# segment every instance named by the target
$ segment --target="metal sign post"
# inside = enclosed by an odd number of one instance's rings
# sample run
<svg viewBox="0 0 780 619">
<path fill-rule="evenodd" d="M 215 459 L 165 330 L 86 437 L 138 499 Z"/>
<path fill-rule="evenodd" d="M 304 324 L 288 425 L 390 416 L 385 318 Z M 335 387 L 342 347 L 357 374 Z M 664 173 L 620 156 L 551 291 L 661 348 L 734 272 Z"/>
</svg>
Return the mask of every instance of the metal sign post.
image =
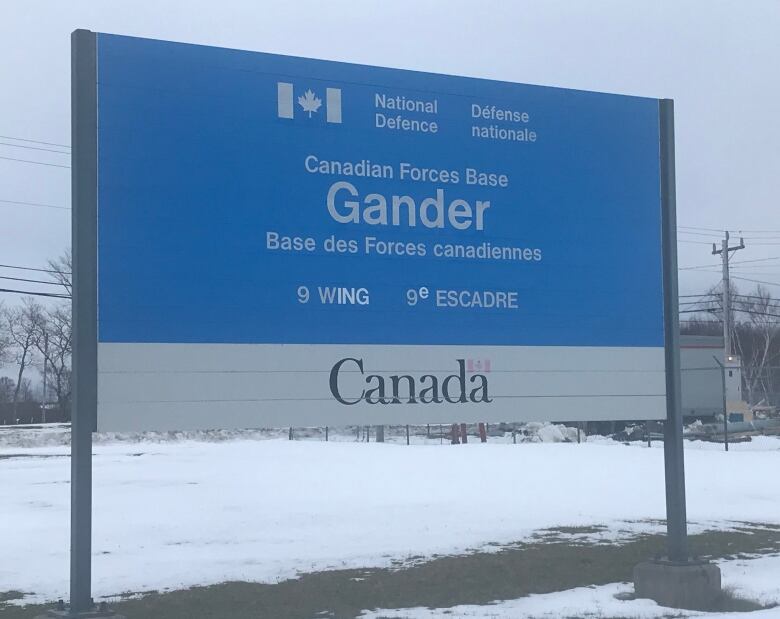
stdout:
<svg viewBox="0 0 780 619">
<path fill-rule="evenodd" d="M 678 297 L 674 136 L 674 105 L 672 100 L 660 100 L 659 105 L 661 185 L 663 261 L 666 381 L 667 418 L 664 429 L 665 433 L 664 445 L 668 546 L 668 559 L 677 562 L 685 562 L 688 558 L 688 549 L 682 428 L 681 376 L 680 369 Z"/>
<path fill-rule="evenodd" d="M 97 404 L 96 381 L 97 369 L 96 262 L 97 214 L 97 76 L 95 34 L 80 29 L 72 34 L 72 217 L 73 267 L 73 305 L 74 355 L 73 380 L 71 477 L 71 616 L 92 610 L 91 587 L 91 534 L 92 472 L 91 463 L 92 433 L 95 428 Z"/>
<path fill-rule="evenodd" d="M 688 545 L 685 489 L 679 334 L 674 147 L 674 115 L 673 100 L 660 100 L 659 104 L 661 205 L 662 211 L 663 272 L 667 416 L 664 427 L 664 446 L 667 528 L 667 555 L 665 559 L 640 563 L 634 570 L 635 593 L 638 597 L 649 598 L 665 606 L 684 608 L 696 608 L 710 605 L 721 593 L 721 577 L 719 567 L 711 562 L 691 560 Z"/>
<path fill-rule="evenodd" d="M 97 94 L 96 34 L 86 30 L 77 30 L 71 34 L 72 212 L 73 287 L 72 313 L 73 339 L 71 446 L 71 519 L 70 604 L 66 607 L 62 602 L 56 609 L 48 611 L 47 617 L 87 618 L 120 617 L 101 604 L 98 608 L 93 602 L 91 590 L 92 508 L 92 432 L 96 430 L 97 408 Z"/>
</svg>

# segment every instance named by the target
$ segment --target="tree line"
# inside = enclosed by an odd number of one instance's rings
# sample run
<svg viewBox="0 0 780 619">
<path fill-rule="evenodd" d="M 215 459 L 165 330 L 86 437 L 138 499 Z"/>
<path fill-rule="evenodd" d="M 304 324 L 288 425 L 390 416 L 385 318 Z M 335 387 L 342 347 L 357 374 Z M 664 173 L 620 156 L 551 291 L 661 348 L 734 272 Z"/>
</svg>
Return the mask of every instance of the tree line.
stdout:
<svg viewBox="0 0 780 619">
<path fill-rule="evenodd" d="M 43 304 L 31 296 L 24 296 L 19 304 L 7 305 L 0 302 L 0 366 L 12 368 L 12 376 L 0 376 L 0 424 L 49 422 L 70 420 L 71 406 L 71 374 L 72 332 L 70 300 L 52 301 Z M 70 251 L 57 258 L 48 261 L 48 274 L 54 283 L 63 287 L 68 296 L 72 294 L 71 278 L 72 264 Z M 39 379 L 36 383 L 40 388 L 33 388 L 33 378 Z"/>
</svg>

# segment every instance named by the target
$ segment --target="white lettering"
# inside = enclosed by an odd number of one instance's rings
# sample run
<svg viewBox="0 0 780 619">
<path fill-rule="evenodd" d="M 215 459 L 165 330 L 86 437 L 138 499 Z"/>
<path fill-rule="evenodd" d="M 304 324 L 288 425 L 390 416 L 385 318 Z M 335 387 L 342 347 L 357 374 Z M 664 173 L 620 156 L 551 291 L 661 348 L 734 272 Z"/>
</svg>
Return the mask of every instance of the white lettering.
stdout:
<svg viewBox="0 0 780 619">
<path fill-rule="evenodd" d="M 416 227 L 418 219 L 422 225 L 428 228 L 444 228 L 446 224 L 458 230 L 465 230 L 473 227 L 477 230 L 484 230 L 485 222 L 485 211 L 491 207 L 491 201 L 477 200 L 473 207 L 466 199 L 456 198 L 446 203 L 444 189 L 436 188 L 435 197 L 425 197 L 418 205 L 413 197 L 406 195 L 393 195 L 389 197 L 392 210 L 390 220 L 388 220 L 388 197 L 378 193 L 367 194 L 360 202 L 358 189 L 354 185 L 346 181 L 338 181 L 329 188 L 326 201 L 328 211 L 333 220 L 341 224 L 360 223 L 371 225 L 386 225 Z M 402 207 L 405 212 L 405 218 L 402 214 Z M 355 199 L 343 199 L 347 197 Z"/>
</svg>

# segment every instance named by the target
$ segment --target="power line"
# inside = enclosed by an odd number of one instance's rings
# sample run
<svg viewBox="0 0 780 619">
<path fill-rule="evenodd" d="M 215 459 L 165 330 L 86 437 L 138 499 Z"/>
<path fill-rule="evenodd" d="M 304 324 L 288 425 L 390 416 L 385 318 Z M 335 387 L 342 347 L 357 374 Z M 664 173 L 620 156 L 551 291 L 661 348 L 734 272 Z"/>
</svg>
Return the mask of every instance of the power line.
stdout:
<svg viewBox="0 0 780 619">
<path fill-rule="evenodd" d="M 736 293 L 732 293 L 733 299 L 739 303 L 747 303 L 751 300 L 759 300 L 761 303 L 754 304 L 765 308 L 780 308 L 780 299 L 776 299 L 770 296 L 766 297 L 757 295 L 745 295 Z M 720 295 L 712 293 L 708 293 L 710 298 L 703 298 L 704 295 L 697 300 L 679 301 L 679 307 L 718 302 Z M 713 307 L 704 307 L 699 309 L 706 310 L 716 309 L 720 311 L 720 305 Z M 699 295 L 683 295 L 679 298 L 686 297 L 695 297 Z"/>
<path fill-rule="evenodd" d="M 677 311 L 680 314 L 710 313 L 720 312 L 720 308 L 703 308 L 701 309 L 686 309 Z M 732 311 L 754 315 L 773 317 L 780 318 L 780 314 L 778 314 L 767 312 L 761 312 L 752 310 L 740 309 L 736 308 Z"/>
<path fill-rule="evenodd" d="M 697 273 L 703 273 L 705 274 L 713 272 L 721 272 L 721 269 L 718 267 L 713 265 L 712 267 L 703 268 L 689 269 L 677 269 L 680 271 L 694 271 Z"/>
<path fill-rule="evenodd" d="M 17 141 L 21 141 L 46 145 L 63 147 L 66 148 L 71 148 L 70 145 L 57 143 L 54 143 L 42 141 L 30 139 L 22 138 L 11 136 L 0 135 L 0 139 L 9 139 Z"/>
<path fill-rule="evenodd" d="M 695 305 L 695 304 L 712 302 L 716 300 L 716 297 L 711 297 L 709 298 L 701 298 L 694 300 L 684 301 L 680 301 L 678 305 Z"/>
<path fill-rule="evenodd" d="M 767 312 L 760 312 L 749 310 L 741 310 L 737 309 L 734 311 L 736 311 L 753 315 L 757 315 L 764 316 L 780 318 L 780 314 L 776 314 Z"/>
<path fill-rule="evenodd" d="M 19 281 L 33 283 L 37 283 L 51 285 L 55 285 L 59 286 L 63 283 L 50 281 L 32 279 L 20 278 L 13 277 L 7 276 L 0 276 L 0 279 L 7 280 Z"/>
<path fill-rule="evenodd" d="M 746 229 L 742 230 L 732 230 L 733 232 L 742 233 L 744 232 L 749 233 L 763 233 L 776 234 L 774 233 L 780 234 L 780 230 L 751 230 Z"/>
<path fill-rule="evenodd" d="M 719 237 L 723 232 L 723 230 L 711 228 L 703 227 L 691 226 L 677 225 L 678 229 L 683 229 L 698 230 L 709 231 L 713 232 L 718 233 Z"/>
<path fill-rule="evenodd" d="M 60 294 L 54 293 L 38 292 L 10 289 L 0 288 L 0 293 L 9 293 L 36 296 L 52 297 L 56 298 L 71 299 L 71 295 Z"/>
<path fill-rule="evenodd" d="M 752 307 L 756 307 L 760 310 L 780 310 L 780 305 L 773 303 L 754 303 Z M 751 307 L 750 302 L 746 301 L 742 302 L 748 304 L 748 307 Z M 745 311 L 743 310 L 734 310 L 737 311 Z M 750 311 L 756 311 L 755 309 Z"/>
<path fill-rule="evenodd" d="M 14 144 L 6 142 L 0 142 L 0 145 L 33 150 L 43 151 L 62 154 L 69 155 L 71 154 L 66 151 L 59 150 L 47 148 L 30 146 L 18 144 Z"/>
<path fill-rule="evenodd" d="M 21 270 L 43 272 L 52 273 L 66 275 L 71 275 L 71 273 L 63 271 L 51 269 L 38 268 L 18 266 L 14 265 L 0 264 L 0 267 L 5 268 L 17 269 Z"/>
<path fill-rule="evenodd" d="M 738 275 L 745 275 L 758 276 L 763 277 L 776 275 L 780 274 L 776 271 L 757 271 L 738 270 L 734 272 Z"/>
<path fill-rule="evenodd" d="M 780 286 L 780 283 L 753 279 L 741 277 L 734 276 L 733 279 L 736 279 L 744 281 L 748 281 L 750 282 L 763 284 L 775 286 Z"/>
<path fill-rule="evenodd" d="M 53 167 L 68 168 L 72 167 L 69 165 L 65 165 L 49 163 L 37 161 L 14 158 L 10 157 L 0 156 L 0 159 L 8 160 L 33 164 L 48 166 Z"/>
<path fill-rule="evenodd" d="M 722 233 L 708 232 L 699 232 L 683 230 L 678 230 L 678 234 L 686 234 L 695 236 L 714 237 L 719 238 Z"/>
<path fill-rule="evenodd" d="M 696 305 L 696 302 L 690 302 L 684 305 L 680 303 L 680 311 L 690 312 L 697 311 L 716 311 L 721 312 L 722 310 L 720 305 L 710 306 L 690 307 Z M 780 304 L 774 303 L 754 303 L 752 307 L 763 310 L 765 309 L 780 310 Z M 734 306 L 731 311 L 757 311 L 756 309 L 742 309 Z M 751 307 L 750 302 L 745 300 L 737 299 L 739 303 L 747 304 L 749 308 Z M 715 301 L 705 301 L 702 303 L 711 303 Z"/>
<path fill-rule="evenodd" d="M 0 199 L 0 202 L 5 203 L 12 205 L 23 205 L 37 207 L 41 207 L 57 209 L 66 210 L 71 210 L 71 207 L 62 206 L 31 202 L 19 201 Z"/>
<path fill-rule="evenodd" d="M 780 255 L 775 257 L 771 257 L 759 259 L 746 260 L 731 262 L 730 265 L 736 265 L 749 263 L 762 262 L 767 261 L 780 260 Z"/>
<path fill-rule="evenodd" d="M 694 270 L 708 268 L 720 268 L 719 265 L 715 264 L 709 264 L 705 265 L 699 265 L 684 267 L 679 267 L 678 270 Z"/>
<path fill-rule="evenodd" d="M 756 294 L 734 294 L 733 296 L 739 299 L 758 299 L 761 301 L 766 301 L 774 303 L 777 300 L 770 297 L 761 297 Z"/>
</svg>

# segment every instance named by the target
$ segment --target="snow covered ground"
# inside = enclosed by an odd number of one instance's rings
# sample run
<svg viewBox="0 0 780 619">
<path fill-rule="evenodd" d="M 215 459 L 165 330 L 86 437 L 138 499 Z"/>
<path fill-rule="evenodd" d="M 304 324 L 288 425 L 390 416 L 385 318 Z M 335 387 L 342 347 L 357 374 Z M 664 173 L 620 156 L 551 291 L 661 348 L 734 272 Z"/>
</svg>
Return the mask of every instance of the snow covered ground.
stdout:
<svg viewBox="0 0 780 619">
<path fill-rule="evenodd" d="M 252 433 L 210 437 L 100 437 L 94 448 L 94 592 L 96 597 L 239 580 L 274 582 L 300 573 L 332 568 L 386 566 L 436 554 L 453 554 L 529 538 L 541 529 L 562 526 L 607 525 L 601 539 L 621 539 L 643 531 L 658 531 L 664 512 L 663 452 L 661 446 L 626 445 L 595 437 L 584 443 L 511 443 L 511 439 L 454 446 L 420 438 L 411 445 L 356 442 L 353 435 L 332 436 L 333 441 L 290 441 Z M 24 603 L 68 597 L 69 449 L 63 428 L 52 427 L 34 431 L 0 429 L 0 589 L 28 592 Z M 690 530 L 727 528 L 744 521 L 780 524 L 780 438 L 760 437 L 751 442 L 733 445 L 729 454 L 715 444 L 685 443 Z M 448 616 L 483 617 L 523 617 L 553 608 L 571 598 L 574 604 L 620 604 L 622 616 L 659 617 L 644 613 L 650 602 L 631 601 L 633 616 L 613 596 L 630 585 L 615 585 L 522 599 Z M 724 580 L 759 601 L 780 603 L 780 558 L 767 557 L 725 565 Z M 763 574 L 764 582 L 739 572 Z M 426 610 L 412 617 L 439 617 Z"/>
</svg>

